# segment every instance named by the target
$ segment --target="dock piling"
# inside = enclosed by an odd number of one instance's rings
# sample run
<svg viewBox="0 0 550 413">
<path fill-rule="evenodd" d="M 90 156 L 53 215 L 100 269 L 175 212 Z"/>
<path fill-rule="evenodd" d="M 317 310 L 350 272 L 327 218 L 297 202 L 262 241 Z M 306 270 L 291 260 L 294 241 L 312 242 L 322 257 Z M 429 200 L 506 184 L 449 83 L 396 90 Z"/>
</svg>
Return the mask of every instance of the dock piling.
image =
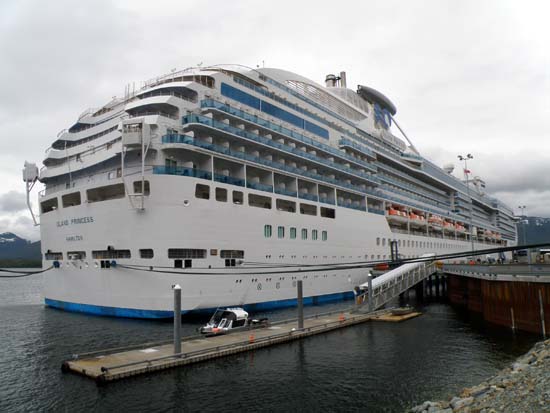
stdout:
<svg viewBox="0 0 550 413">
<path fill-rule="evenodd" d="M 541 290 L 539 288 L 538 292 L 539 300 L 540 313 L 542 329 L 542 333 L 544 338 L 546 338 L 546 332 L 545 319 L 544 308 L 543 303 Z"/>
<path fill-rule="evenodd" d="M 304 327 L 304 322 L 303 301 L 303 281 L 298 279 L 297 284 L 297 291 L 298 313 L 298 329 L 302 330 Z"/>
<path fill-rule="evenodd" d="M 181 331 L 181 287 L 177 284 L 173 286 L 174 296 L 174 354 L 181 354 L 181 342 L 182 338 Z"/>
</svg>

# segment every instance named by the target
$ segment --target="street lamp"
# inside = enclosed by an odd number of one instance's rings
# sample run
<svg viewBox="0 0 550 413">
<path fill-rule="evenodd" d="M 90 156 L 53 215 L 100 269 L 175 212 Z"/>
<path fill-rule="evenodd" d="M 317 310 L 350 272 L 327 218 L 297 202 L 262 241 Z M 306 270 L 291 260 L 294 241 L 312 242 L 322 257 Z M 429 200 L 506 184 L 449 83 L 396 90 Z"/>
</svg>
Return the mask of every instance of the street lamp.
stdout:
<svg viewBox="0 0 550 413">
<path fill-rule="evenodd" d="M 467 194 L 470 199 L 469 211 L 470 213 L 470 223 L 469 227 L 470 231 L 470 235 L 472 254 L 474 251 L 473 228 L 473 201 L 470 194 L 469 181 L 469 174 L 470 172 L 467 167 L 467 161 L 473 159 L 473 157 L 469 152 L 466 156 L 460 155 L 457 156 L 459 160 L 464 162 L 464 173 L 466 180 Z"/>
<path fill-rule="evenodd" d="M 518 206 L 518 207 L 521 212 L 521 220 L 520 220 L 522 228 L 523 242 L 524 245 L 527 245 L 526 234 L 526 222 L 522 219 L 527 217 L 526 216 L 526 206 L 524 205 L 520 205 L 522 206 Z M 529 249 L 527 249 L 527 258 L 528 264 L 531 264 L 531 254 Z M 527 222 L 528 224 L 528 219 Z"/>
</svg>

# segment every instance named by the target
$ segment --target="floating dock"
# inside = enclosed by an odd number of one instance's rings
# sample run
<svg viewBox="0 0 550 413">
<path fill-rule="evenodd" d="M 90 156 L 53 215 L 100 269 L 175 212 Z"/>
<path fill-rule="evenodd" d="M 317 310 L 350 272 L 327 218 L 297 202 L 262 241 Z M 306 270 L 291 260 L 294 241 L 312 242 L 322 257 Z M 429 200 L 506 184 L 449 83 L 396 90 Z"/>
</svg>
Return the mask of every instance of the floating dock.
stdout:
<svg viewBox="0 0 550 413">
<path fill-rule="evenodd" d="M 399 321 L 420 315 L 420 313 L 410 313 L 405 316 L 393 316 L 390 309 L 365 314 L 350 312 L 345 312 L 322 314 L 304 319 L 304 329 L 298 329 L 298 320 L 291 320 L 274 323 L 262 328 L 247 329 L 227 334 L 208 337 L 202 336 L 185 337 L 181 342 L 182 353 L 174 354 L 174 343 L 168 343 L 91 353 L 73 358 L 63 363 L 62 370 L 66 372 L 74 372 L 95 380 L 99 384 L 110 382 L 129 377 L 177 367 L 231 355 L 296 340 L 377 319 L 384 321 Z"/>
</svg>

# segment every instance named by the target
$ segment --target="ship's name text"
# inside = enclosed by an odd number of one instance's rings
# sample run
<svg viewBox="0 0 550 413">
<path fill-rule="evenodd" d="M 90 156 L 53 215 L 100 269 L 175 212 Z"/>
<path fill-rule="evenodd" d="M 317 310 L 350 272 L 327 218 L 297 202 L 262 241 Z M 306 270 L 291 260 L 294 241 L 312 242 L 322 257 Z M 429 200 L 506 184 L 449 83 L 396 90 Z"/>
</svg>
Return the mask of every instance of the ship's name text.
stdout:
<svg viewBox="0 0 550 413">
<path fill-rule="evenodd" d="M 57 227 L 61 227 L 66 226 L 80 224 L 92 223 L 94 222 L 94 218 L 90 216 L 87 217 L 75 218 L 65 220 L 57 221 Z"/>
</svg>

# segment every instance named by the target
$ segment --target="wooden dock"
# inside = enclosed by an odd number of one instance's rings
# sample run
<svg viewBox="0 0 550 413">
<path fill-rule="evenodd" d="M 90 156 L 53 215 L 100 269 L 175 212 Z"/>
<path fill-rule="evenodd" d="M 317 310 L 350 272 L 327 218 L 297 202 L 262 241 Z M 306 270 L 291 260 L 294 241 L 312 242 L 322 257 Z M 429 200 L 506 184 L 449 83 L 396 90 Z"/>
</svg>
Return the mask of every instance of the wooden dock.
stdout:
<svg viewBox="0 0 550 413">
<path fill-rule="evenodd" d="M 76 356 L 62 364 L 63 372 L 74 372 L 95 380 L 99 384 L 105 383 L 133 376 L 200 362 L 296 340 L 377 319 L 381 321 L 399 321 L 413 317 L 409 314 L 405 316 L 391 316 L 391 310 L 383 310 L 366 314 L 346 312 L 323 314 L 304 319 L 304 329 L 297 329 L 297 320 L 291 320 L 274 323 L 262 328 L 246 329 L 228 334 L 209 337 L 199 336 L 185 337 L 182 341 L 182 352 L 174 355 L 174 343 L 167 343 L 107 351 L 90 353 L 86 355 Z M 420 314 L 414 312 L 414 317 Z"/>
</svg>

